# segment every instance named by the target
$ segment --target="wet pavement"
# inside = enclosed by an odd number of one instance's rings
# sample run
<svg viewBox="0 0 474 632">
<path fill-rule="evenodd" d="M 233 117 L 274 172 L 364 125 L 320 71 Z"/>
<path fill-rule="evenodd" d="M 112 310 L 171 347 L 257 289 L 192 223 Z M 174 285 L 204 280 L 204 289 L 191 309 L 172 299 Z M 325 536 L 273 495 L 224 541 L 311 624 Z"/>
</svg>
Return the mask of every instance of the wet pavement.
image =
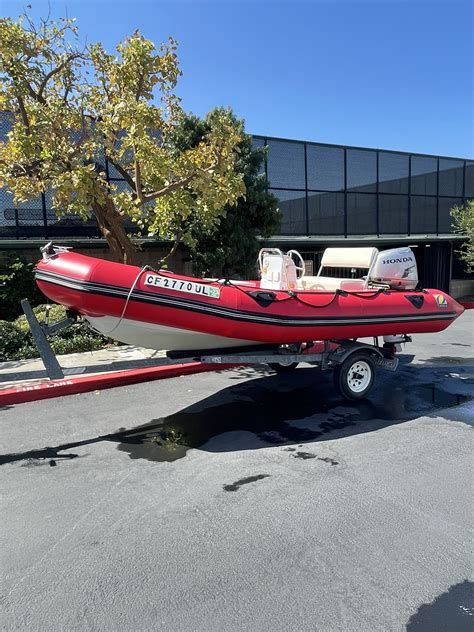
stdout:
<svg viewBox="0 0 474 632">
<path fill-rule="evenodd" d="M 406 350 L 397 373 L 380 371 L 369 399 L 350 403 L 337 396 L 331 375 L 306 366 L 278 377 L 262 366 L 186 377 L 6 408 L 0 412 L 2 497 L 0 532 L 3 578 L 0 595 L 5 614 L 3 630 L 212 631 L 354 630 L 463 631 L 474 615 L 470 600 L 473 562 L 469 546 L 473 514 L 472 463 L 472 426 L 474 422 L 474 364 L 470 342 L 474 323 L 471 315 L 442 334 L 417 338 Z"/>
<path fill-rule="evenodd" d="M 458 405 L 469 400 L 469 396 L 450 393 L 435 385 L 423 384 L 407 390 L 394 385 L 390 396 L 374 397 L 371 401 L 347 402 L 330 393 L 330 386 L 320 380 L 315 384 L 315 370 L 311 368 L 301 370 L 285 378 L 273 377 L 257 379 L 232 390 L 232 400 L 224 404 L 218 404 L 219 395 L 199 404 L 199 410 L 187 409 L 164 418 L 154 420 L 143 426 L 115 434 L 111 440 L 120 441 L 118 448 L 128 453 L 131 458 L 143 458 L 155 461 L 171 461 L 183 457 L 190 448 L 201 448 L 211 439 L 226 432 L 247 431 L 268 445 L 284 445 L 291 443 L 314 442 L 336 431 L 355 426 L 361 422 L 375 419 L 398 422 L 409 420 L 440 409 Z"/>
<path fill-rule="evenodd" d="M 375 420 L 391 423 L 399 423 L 470 401 L 471 395 L 447 392 L 440 384 L 417 384 L 405 389 L 406 384 L 425 377 L 426 369 L 403 366 L 403 356 L 401 373 L 389 381 L 389 392 L 380 389 L 368 399 L 350 403 L 337 395 L 327 376 L 312 368 L 302 368 L 283 377 L 269 374 L 221 391 L 189 407 L 165 417 L 154 419 L 145 424 L 130 428 L 121 428 L 112 433 L 68 443 L 24 452 L 0 455 L 0 465 L 25 460 L 30 467 L 36 461 L 51 459 L 73 459 L 79 455 L 69 452 L 75 448 L 100 442 L 115 442 L 119 450 L 127 453 L 132 458 L 159 462 L 176 460 L 184 457 L 191 448 L 213 449 L 205 446 L 212 439 L 228 432 L 248 432 L 252 435 L 244 449 L 251 449 L 256 438 L 258 447 L 263 444 L 278 446 L 318 441 L 336 432 L 342 437 L 345 429 L 350 428 L 349 435 L 363 430 L 360 423 Z M 474 379 L 468 376 L 469 368 L 460 368 L 460 375 L 467 374 L 462 380 L 463 387 L 474 385 Z M 456 364 L 466 364 L 465 358 Z"/>
</svg>

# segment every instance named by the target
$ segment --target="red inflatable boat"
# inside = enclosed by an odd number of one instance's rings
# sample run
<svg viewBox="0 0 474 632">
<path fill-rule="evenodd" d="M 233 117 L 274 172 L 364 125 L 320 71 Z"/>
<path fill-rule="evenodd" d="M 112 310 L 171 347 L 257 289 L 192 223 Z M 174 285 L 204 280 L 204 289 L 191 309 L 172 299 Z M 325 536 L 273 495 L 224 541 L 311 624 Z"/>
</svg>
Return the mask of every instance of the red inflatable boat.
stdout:
<svg viewBox="0 0 474 632">
<path fill-rule="evenodd" d="M 442 291 L 418 288 L 415 258 L 409 248 L 380 252 L 373 248 L 326 249 L 318 275 L 309 277 L 305 275 L 303 259 L 295 250 L 285 254 L 275 249 L 262 250 L 259 257 L 261 279 L 257 282 L 191 278 L 164 270 L 156 271 L 147 266 L 140 268 L 85 256 L 49 244 L 43 250 L 43 259 L 37 264 L 36 275 L 38 286 L 47 297 L 80 315 L 96 330 L 119 341 L 149 348 L 169 350 L 206 350 L 264 344 L 277 345 L 302 343 L 317 340 L 335 340 L 441 331 L 450 325 L 463 311 L 463 307 Z"/>
</svg>

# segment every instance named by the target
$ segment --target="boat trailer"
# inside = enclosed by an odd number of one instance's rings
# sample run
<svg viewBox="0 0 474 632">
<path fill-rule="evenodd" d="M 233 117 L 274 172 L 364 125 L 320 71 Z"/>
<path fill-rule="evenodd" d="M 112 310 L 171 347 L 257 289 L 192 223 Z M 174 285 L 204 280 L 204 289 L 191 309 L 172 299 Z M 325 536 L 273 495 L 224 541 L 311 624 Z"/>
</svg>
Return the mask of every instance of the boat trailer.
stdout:
<svg viewBox="0 0 474 632">
<path fill-rule="evenodd" d="M 333 370 L 335 387 L 342 396 L 350 401 L 365 398 L 374 386 L 377 368 L 395 371 L 398 365 L 398 358 L 394 355 L 402 343 L 411 342 L 411 338 L 404 334 L 396 336 L 384 336 L 384 343 L 380 347 L 378 337 L 373 337 L 373 344 L 351 339 L 309 342 L 298 345 L 286 345 L 274 346 L 268 345 L 199 351 L 167 352 L 167 363 L 172 364 L 178 360 L 183 363 L 198 361 L 204 364 L 219 365 L 267 365 L 278 374 L 287 373 L 295 369 L 301 363 L 308 363 L 323 371 Z M 64 379 L 64 373 L 47 339 L 61 329 L 70 325 L 75 321 L 74 317 L 67 317 L 53 324 L 49 324 L 49 311 L 47 306 L 45 322 L 39 323 L 28 301 L 24 299 L 21 304 L 29 324 L 34 341 L 50 379 Z"/>
<path fill-rule="evenodd" d="M 198 354 L 191 352 L 183 352 L 182 359 L 197 361 L 207 364 L 267 365 L 278 374 L 287 373 L 295 369 L 302 362 L 313 365 L 322 371 L 333 371 L 335 386 L 340 395 L 349 400 L 357 400 L 366 397 L 374 385 L 377 368 L 395 372 L 399 362 L 395 354 L 402 343 L 411 342 L 411 338 L 405 334 L 397 336 L 384 336 L 384 344 L 380 347 L 378 337 L 373 338 L 373 344 L 352 340 L 325 341 L 305 343 L 298 349 L 293 345 L 283 345 L 272 350 L 268 349 L 259 350 L 258 347 L 248 351 L 242 348 L 238 351 L 222 350 Z M 166 356 L 176 359 L 176 355 L 171 352 Z"/>
</svg>

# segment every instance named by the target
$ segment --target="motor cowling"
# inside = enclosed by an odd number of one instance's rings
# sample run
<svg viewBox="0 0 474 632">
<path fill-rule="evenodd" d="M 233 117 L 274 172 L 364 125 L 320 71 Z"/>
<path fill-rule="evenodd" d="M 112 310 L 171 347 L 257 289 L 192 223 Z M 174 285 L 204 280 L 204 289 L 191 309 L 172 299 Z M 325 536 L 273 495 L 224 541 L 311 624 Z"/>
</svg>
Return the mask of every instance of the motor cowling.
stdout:
<svg viewBox="0 0 474 632">
<path fill-rule="evenodd" d="M 396 289 L 415 289 L 418 283 L 418 274 L 415 256 L 411 248 L 406 247 L 383 251 L 379 253 L 370 273 L 370 282 L 387 285 L 391 288 Z"/>
</svg>

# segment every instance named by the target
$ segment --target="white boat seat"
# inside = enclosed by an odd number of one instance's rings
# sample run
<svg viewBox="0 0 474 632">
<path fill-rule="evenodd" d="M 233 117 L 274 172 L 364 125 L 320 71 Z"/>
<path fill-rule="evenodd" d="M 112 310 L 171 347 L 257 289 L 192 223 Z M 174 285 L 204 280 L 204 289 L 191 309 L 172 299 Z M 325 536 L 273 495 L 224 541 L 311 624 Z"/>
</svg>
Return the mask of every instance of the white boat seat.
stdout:
<svg viewBox="0 0 474 632">
<path fill-rule="evenodd" d="M 373 247 L 356 247 L 352 248 L 327 248 L 324 252 L 321 261 L 321 268 L 328 267 L 365 268 L 369 269 L 376 258 L 379 252 L 377 248 Z"/>
<path fill-rule="evenodd" d="M 324 252 L 321 261 L 320 273 L 326 268 L 345 268 L 349 274 L 352 268 L 367 270 L 368 273 L 378 254 L 378 249 L 374 247 L 357 247 L 353 248 L 327 248 Z M 337 289 L 344 289 L 348 291 L 359 291 L 366 288 L 366 284 L 365 279 L 362 279 L 329 277 L 319 274 L 316 276 L 305 276 L 301 279 L 297 279 L 297 289 L 303 290 L 324 291 L 334 291 Z"/>
</svg>

